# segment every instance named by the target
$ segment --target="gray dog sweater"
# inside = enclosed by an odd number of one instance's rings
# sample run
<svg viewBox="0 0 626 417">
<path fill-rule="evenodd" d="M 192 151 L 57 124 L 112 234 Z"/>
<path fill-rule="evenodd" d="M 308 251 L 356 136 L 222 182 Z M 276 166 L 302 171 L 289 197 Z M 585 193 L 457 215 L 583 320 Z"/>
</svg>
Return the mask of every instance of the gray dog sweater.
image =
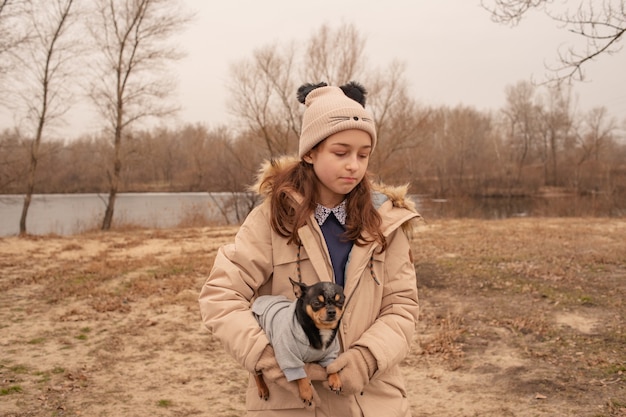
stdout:
<svg viewBox="0 0 626 417">
<path fill-rule="evenodd" d="M 319 350 L 312 347 L 302 327 L 297 320 L 295 312 L 296 303 L 281 295 L 275 296 L 259 296 L 252 305 L 252 311 L 255 317 L 265 332 L 274 350 L 277 362 L 289 382 L 306 377 L 304 363 L 317 362 L 324 368 L 338 356 L 340 348 L 338 338 L 335 338 L 328 348 Z"/>
</svg>

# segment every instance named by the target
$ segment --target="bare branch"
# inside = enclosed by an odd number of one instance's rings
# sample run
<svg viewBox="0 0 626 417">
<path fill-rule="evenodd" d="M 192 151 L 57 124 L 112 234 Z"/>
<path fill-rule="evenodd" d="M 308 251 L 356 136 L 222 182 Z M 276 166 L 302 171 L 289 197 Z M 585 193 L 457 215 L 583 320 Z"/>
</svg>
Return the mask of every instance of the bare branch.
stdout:
<svg viewBox="0 0 626 417">
<path fill-rule="evenodd" d="M 528 11 L 534 8 L 539 8 L 549 1 L 547 0 L 493 0 L 494 5 L 490 6 L 491 1 L 481 0 L 481 6 L 491 13 L 493 22 L 513 25 L 517 25 Z"/>
<path fill-rule="evenodd" d="M 557 6 L 546 0 L 481 0 L 482 6 L 490 12 L 494 21 L 500 23 L 515 25 L 532 9 L 540 9 L 549 17 L 556 22 L 564 29 L 583 38 L 586 46 L 581 49 L 571 46 L 557 51 L 558 65 L 548 66 L 550 73 L 547 82 L 552 83 L 558 83 L 584 80 L 585 76 L 584 70 L 585 64 L 602 56 L 616 53 L 622 50 L 619 41 L 623 38 L 626 31 L 626 4 L 624 0 L 604 0 L 600 2 L 591 0 L 581 2 L 577 8 L 573 9 L 567 7 L 563 10 L 556 10 Z"/>
</svg>

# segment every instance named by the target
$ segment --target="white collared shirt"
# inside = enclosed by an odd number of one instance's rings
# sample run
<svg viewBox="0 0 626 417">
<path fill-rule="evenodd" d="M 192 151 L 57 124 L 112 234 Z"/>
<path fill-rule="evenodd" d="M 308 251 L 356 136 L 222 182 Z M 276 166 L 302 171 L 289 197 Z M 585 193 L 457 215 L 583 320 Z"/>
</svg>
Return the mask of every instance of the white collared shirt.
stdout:
<svg viewBox="0 0 626 417">
<path fill-rule="evenodd" d="M 343 226 L 345 226 L 347 214 L 346 211 L 346 200 L 343 200 L 339 205 L 333 208 L 328 208 L 318 203 L 315 212 L 315 217 L 317 221 L 320 226 L 324 224 L 330 214 L 333 213 L 335 217 L 339 222 Z"/>
</svg>

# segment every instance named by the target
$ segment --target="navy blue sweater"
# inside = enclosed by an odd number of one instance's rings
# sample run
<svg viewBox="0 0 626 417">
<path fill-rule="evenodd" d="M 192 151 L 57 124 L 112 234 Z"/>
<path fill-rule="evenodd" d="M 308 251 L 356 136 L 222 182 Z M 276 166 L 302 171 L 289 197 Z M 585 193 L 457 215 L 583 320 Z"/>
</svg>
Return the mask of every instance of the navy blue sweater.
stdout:
<svg viewBox="0 0 626 417">
<path fill-rule="evenodd" d="M 333 213 L 331 213 L 321 227 L 330 255 L 335 278 L 335 283 L 344 287 L 345 281 L 345 270 L 350 252 L 353 246 L 353 242 L 345 239 L 342 235 L 345 230 Z"/>
</svg>

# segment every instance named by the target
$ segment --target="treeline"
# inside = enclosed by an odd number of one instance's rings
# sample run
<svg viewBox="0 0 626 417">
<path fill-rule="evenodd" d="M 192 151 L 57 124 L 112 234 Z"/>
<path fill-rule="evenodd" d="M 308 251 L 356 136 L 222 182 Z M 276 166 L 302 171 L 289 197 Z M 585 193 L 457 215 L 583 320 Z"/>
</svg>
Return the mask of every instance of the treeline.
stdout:
<svg viewBox="0 0 626 417">
<path fill-rule="evenodd" d="M 442 198 L 453 196 L 510 196 L 533 195 L 555 189 L 582 194 L 598 194 L 618 202 L 626 196 L 626 141 L 604 110 L 594 110 L 575 119 L 562 109 L 515 101 L 529 85 L 521 83 L 510 90 L 508 106 L 496 112 L 484 113 L 469 107 L 415 107 L 411 115 L 393 121 L 394 136 L 381 129 L 379 145 L 373 155 L 370 168 L 378 180 L 394 184 L 411 183 L 411 192 Z M 202 125 L 188 125 L 175 129 L 158 128 L 130 133 L 124 138 L 121 153 L 122 166 L 120 192 L 243 191 L 251 184 L 262 161 L 280 155 L 269 151 L 266 139 L 250 131 L 238 133 L 225 127 L 211 129 Z M 39 193 L 105 193 L 109 188 L 109 172 L 115 149 L 105 134 L 67 141 L 55 140 L 41 143 L 35 190 Z M 23 194 L 32 141 L 6 130 L 0 134 L 0 192 L 6 194 Z M 284 154 L 295 153 L 297 144 L 295 132 L 285 144 Z"/>
<path fill-rule="evenodd" d="M 121 151 L 122 169 L 120 192 L 175 191 L 236 191 L 245 188 L 244 182 L 250 178 L 251 172 L 242 173 L 243 158 L 236 155 L 238 146 L 225 129 L 210 130 L 203 126 L 188 125 L 178 130 L 158 129 L 133 133 L 125 138 Z M 106 135 L 98 135 L 67 141 L 55 140 L 43 143 L 40 149 L 40 157 L 36 179 L 36 188 L 39 193 L 104 193 L 108 191 L 110 178 L 109 172 L 114 150 Z M 3 194 L 22 194 L 29 160 L 31 141 L 5 131 L 0 137 L 0 189 Z M 232 163 L 233 159 L 239 160 L 236 165 Z"/>
</svg>

